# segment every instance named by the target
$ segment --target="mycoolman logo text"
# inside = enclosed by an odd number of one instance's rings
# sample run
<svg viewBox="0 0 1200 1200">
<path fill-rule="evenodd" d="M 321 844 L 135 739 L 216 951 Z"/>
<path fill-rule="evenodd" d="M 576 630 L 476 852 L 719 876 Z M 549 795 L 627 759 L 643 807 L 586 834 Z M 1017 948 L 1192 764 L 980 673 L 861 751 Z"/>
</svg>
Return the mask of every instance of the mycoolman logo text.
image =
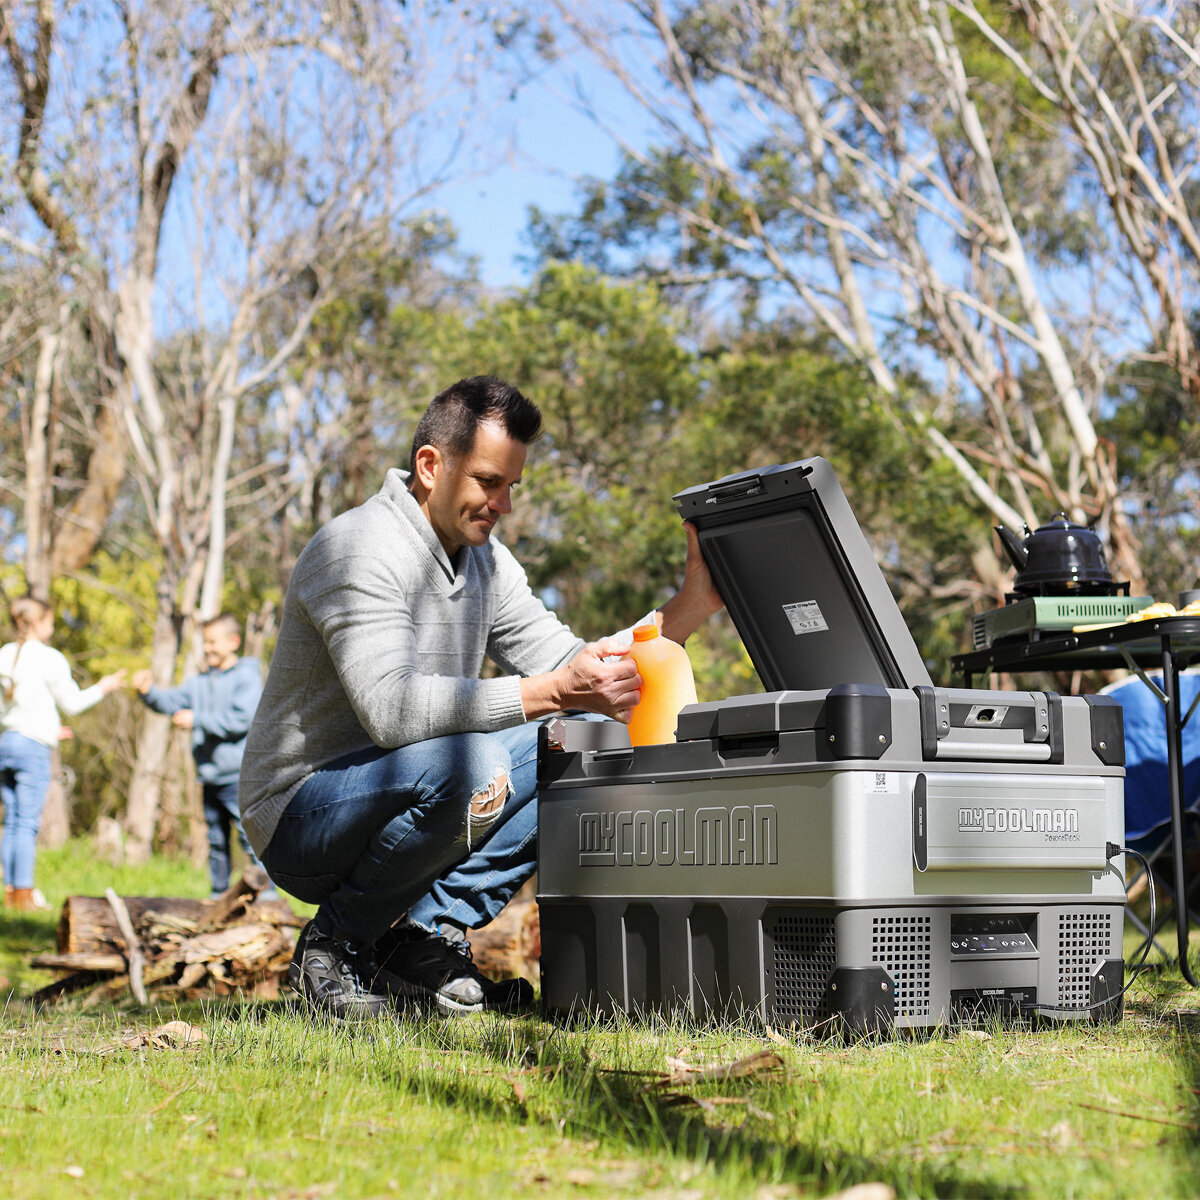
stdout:
<svg viewBox="0 0 1200 1200">
<path fill-rule="evenodd" d="M 1078 840 L 1079 828 L 1079 812 L 1073 808 L 1018 808 L 962 807 L 958 810 L 958 832 L 991 833 L 1038 833 L 1046 835 L 1046 841 L 1067 841 Z"/>
<path fill-rule="evenodd" d="M 635 810 L 580 813 L 579 822 L 579 866 L 666 866 L 769 865 L 778 863 L 777 814 L 773 805 L 703 807 L 690 814 L 685 809 Z"/>
</svg>

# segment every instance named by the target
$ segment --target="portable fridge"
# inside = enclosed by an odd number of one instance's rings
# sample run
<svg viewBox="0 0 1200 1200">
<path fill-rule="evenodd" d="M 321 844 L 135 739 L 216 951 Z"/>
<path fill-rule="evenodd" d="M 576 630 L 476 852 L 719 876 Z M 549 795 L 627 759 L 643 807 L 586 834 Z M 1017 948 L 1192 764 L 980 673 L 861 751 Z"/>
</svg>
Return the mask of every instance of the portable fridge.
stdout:
<svg viewBox="0 0 1200 1200">
<path fill-rule="evenodd" d="M 829 463 L 817 458 L 723 478 L 675 496 L 680 515 L 696 525 L 706 561 L 766 691 L 684 708 L 672 743 L 632 748 L 620 724 L 559 717 L 545 726 L 539 760 L 539 900 L 543 1005 L 550 1013 L 685 1011 L 702 1020 L 751 1013 L 772 1027 L 843 1028 L 861 1032 L 1002 1019 L 1119 1020 L 1123 982 L 1123 736 L 1120 707 L 1107 697 L 935 688 Z"/>
</svg>

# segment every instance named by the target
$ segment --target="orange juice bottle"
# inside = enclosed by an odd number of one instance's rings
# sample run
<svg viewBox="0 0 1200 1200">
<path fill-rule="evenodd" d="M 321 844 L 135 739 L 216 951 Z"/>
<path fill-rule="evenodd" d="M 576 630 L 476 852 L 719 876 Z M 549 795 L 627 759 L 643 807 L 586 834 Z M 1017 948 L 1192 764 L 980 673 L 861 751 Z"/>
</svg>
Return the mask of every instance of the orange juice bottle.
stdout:
<svg viewBox="0 0 1200 1200">
<path fill-rule="evenodd" d="M 630 655 L 636 663 L 642 679 L 641 700 L 632 711 L 629 727 L 632 746 L 668 743 L 673 742 L 679 712 L 685 705 L 697 703 L 693 674 L 687 653 L 682 646 L 660 635 L 657 625 L 649 624 L 635 627 Z"/>
</svg>

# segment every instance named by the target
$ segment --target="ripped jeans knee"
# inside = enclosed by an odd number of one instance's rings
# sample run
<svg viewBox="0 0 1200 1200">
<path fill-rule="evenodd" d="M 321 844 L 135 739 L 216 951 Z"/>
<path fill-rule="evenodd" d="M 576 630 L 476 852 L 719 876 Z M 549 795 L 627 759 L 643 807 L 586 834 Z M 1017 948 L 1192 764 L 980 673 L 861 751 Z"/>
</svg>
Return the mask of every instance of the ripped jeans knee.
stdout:
<svg viewBox="0 0 1200 1200">
<path fill-rule="evenodd" d="M 494 777 L 487 786 L 474 794 L 470 799 L 466 834 L 468 847 L 472 846 L 485 836 L 501 815 L 506 801 L 512 794 L 512 786 L 508 771 L 503 768 L 497 768 Z"/>
</svg>

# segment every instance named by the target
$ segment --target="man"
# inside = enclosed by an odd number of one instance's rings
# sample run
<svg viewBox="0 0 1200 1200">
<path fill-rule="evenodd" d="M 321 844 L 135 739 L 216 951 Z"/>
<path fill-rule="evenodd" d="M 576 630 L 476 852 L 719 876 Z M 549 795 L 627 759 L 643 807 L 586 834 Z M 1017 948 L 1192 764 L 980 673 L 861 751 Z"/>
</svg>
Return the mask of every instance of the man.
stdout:
<svg viewBox="0 0 1200 1200">
<path fill-rule="evenodd" d="M 376 497 L 324 525 L 302 552 L 293 571 L 265 692 L 249 736 L 240 793 L 244 826 L 274 881 L 319 908 L 297 945 L 289 977 L 315 1012 L 340 1017 L 375 1017 L 392 1001 L 418 1000 L 451 1014 L 512 1005 L 530 997 L 528 985 L 489 983 L 471 963 L 464 933 L 492 919 L 535 868 L 537 731 L 539 720 L 564 709 L 579 709 L 627 722 L 641 683 L 624 641 L 610 637 L 586 646 L 535 597 L 510 551 L 490 537 L 521 478 L 528 446 L 540 433 L 540 411 L 517 390 L 492 376 L 463 379 L 435 397 L 417 426 L 408 473 L 392 469 Z M 680 643 L 720 605 L 691 529 L 684 588 L 661 609 L 662 632 Z M 485 654 L 506 674 L 479 679 Z"/>
<path fill-rule="evenodd" d="M 137 671 L 132 681 L 146 706 L 157 712 L 170 715 L 175 728 L 191 731 L 192 751 L 201 785 L 209 848 L 208 864 L 213 898 L 229 887 L 233 831 L 237 834 L 251 864 L 258 864 L 239 819 L 238 778 L 247 734 L 262 691 L 262 668 L 256 659 L 239 657 L 241 637 L 239 621 L 227 612 L 203 623 L 203 653 L 207 670 L 184 681 L 176 688 L 155 687 L 150 670 Z"/>
</svg>

